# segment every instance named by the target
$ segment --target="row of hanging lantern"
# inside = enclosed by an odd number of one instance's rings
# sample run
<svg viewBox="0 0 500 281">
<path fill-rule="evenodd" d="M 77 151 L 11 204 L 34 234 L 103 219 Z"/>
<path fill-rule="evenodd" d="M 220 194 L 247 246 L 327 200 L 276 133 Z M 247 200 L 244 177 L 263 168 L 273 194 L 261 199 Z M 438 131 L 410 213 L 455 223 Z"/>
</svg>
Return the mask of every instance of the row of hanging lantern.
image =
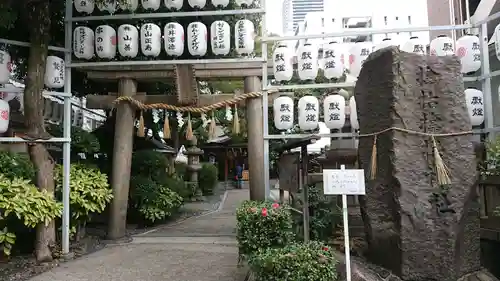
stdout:
<svg viewBox="0 0 500 281">
<path fill-rule="evenodd" d="M 327 128 L 339 130 L 343 128 L 345 124 L 346 116 L 349 114 L 351 129 L 359 129 L 359 125 L 356 108 L 356 102 L 354 97 L 350 97 L 348 102 L 349 106 L 349 110 L 347 110 L 346 99 L 340 95 L 329 95 L 324 98 L 322 107 L 323 109 L 323 121 Z M 320 107 L 318 98 L 311 96 L 304 96 L 298 100 L 298 124 L 300 129 L 306 131 L 317 129 L 320 117 L 319 113 Z M 294 128 L 294 101 L 291 97 L 285 96 L 280 96 L 274 100 L 273 106 L 274 124 L 277 129 L 282 131 Z M 483 93 L 479 90 L 470 88 L 465 90 L 465 100 L 472 126 L 480 126 L 484 121 L 484 114 Z"/>
<path fill-rule="evenodd" d="M 126 0 L 124 4 L 120 4 L 120 6 L 116 0 L 105 0 L 103 4 L 98 4 L 97 7 L 100 11 L 105 11 L 112 14 L 119 10 L 134 12 L 139 8 L 139 0 Z M 170 10 L 178 11 L 183 8 L 184 0 L 141 0 L 141 6 L 146 10 L 156 11 L 161 8 L 161 3 L 164 2 L 165 7 Z M 93 13 L 96 5 L 94 0 L 74 0 L 75 10 L 80 13 L 89 14 Z M 188 0 L 188 3 L 191 8 L 199 9 L 203 9 L 207 6 L 208 2 L 207 0 Z M 229 4 L 231 0 L 210 0 L 212 5 L 217 8 L 226 8 Z M 249 7 L 253 2 L 253 0 L 234 0 L 235 4 L 239 7 Z"/>
<path fill-rule="evenodd" d="M 140 45 L 141 52 L 146 56 L 156 57 L 160 55 L 163 40 L 166 55 L 177 57 L 184 53 L 185 33 L 183 26 L 176 22 L 170 22 L 165 25 L 163 35 L 159 26 L 152 23 L 143 24 L 139 31 L 134 25 L 126 24 L 120 25 L 117 32 L 110 25 L 102 25 L 97 27 L 95 33 L 90 27 L 80 26 L 75 28 L 73 36 L 73 48 L 74 54 L 77 58 L 89 60 L 93 58 L 95 53 L 99 58 L 112 59 L 116 56 L 117 45 L 119 54 L 123 57 L 135 58 L 138 54 Z M 231 48 L 231 28 L 227 22 L 218 20 L 213 22 L 210 27 L 210 42 L 213 55 L 229 55 Z M 187 27 L 187 43 L 189 53 L 193 56 L 205 56 L 208 48 L 208 31 L 206 25 L 200 22 L 191 22 Z M 255 25 L 249 20 L 243 19 L 236 22 L 235 29 L 235 49 L 238 54 L 243 55 L 251 54 L 254 50 L 255 42 L 254 36 L 255 32 Z"/>
<path fill-rule="evenodd" d="M 379 44 L 375 46 L 370 42 L 360 42 L 354 43 L 348 51 L 348 63 L 344 59 L 344 44 L 333 41 L 323 45 L 323 57 L 322 66 L 325 78 L 329 79 L 342 77 L 347 67 L 349 68 L 349 74 L 355 77 L 359 75 L 363 64 L 370 53 L 389 46 L 398 46 L 395 42 L 388 37 Z M 451 38 L 441 35 L 430 42 L 430 54 L 440 56 L 457 55 L 462 63 L 461 73 L 468 73 L 477 71 L 481 66 L 481 59 L 479 43 L 479 37 L 471 35 L 466 35 L 458 39 L 455 44 Z M 306 42 L 297 50 L 297 69 L 298 75 L 301 80 L 314 80 L 318 75 L 319 65 L 318 50 L 316 46 Z M 293 63 L 294 52 L 285 44 L 279 44 L 274 51 L 273 56 L 273 61 L 274 77 L 276 81 L 291 81 L 294 72 Z M 399 45 L 400 50 L 407 52 L 414 53 L 422 55 L 426 55 L 426 47 L 418 37 L 414 36 L 403 44 Z"/>
</svg>

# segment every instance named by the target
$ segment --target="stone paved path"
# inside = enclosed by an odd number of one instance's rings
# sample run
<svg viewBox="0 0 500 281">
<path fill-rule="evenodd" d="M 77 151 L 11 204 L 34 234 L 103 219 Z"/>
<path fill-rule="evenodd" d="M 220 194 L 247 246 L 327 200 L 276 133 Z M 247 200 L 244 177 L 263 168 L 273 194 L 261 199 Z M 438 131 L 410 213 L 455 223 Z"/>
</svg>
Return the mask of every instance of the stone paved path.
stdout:
<svg viewBox="0 0 500 281">
<path fill-rule="evenodd" d="M 217 211 L 173 225 L 160 228 L 134 237 L 134 242 L 125 245 L 109 246 L 98 252 L 64 264 L 57 268 L 31 279 L 33 281 L 133 281 L 243 281 L 246 275 L 245 271 L 237 267 L 238 258 L 235 237 L 235 210 L 240 202 L 248 198 L 248 189 L 227 191 L 224 201 Z"/>
</svg>

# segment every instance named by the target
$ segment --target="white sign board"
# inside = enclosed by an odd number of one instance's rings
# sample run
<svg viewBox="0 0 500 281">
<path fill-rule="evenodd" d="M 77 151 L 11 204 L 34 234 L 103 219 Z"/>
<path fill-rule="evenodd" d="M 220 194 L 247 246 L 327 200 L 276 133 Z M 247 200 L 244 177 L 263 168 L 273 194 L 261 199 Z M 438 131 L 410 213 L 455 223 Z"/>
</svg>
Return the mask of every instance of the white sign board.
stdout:
<svg viewBox="0 0 500 281">
<path fill-rule="evenodd" d="M 365 195 L 365 183 L 364 170 L 360 169 L 323 169 L 323 179 L 324 195 Z"/>
</svg>

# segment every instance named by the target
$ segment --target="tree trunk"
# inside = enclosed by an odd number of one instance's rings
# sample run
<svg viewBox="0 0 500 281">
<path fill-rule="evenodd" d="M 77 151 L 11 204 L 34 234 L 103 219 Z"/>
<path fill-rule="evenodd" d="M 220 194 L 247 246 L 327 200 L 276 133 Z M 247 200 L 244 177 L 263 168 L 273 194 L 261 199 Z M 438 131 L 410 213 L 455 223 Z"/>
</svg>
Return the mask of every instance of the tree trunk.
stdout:
<svg viewBox="0 0 500 281">
<path fill-rule="evenodd" d="M 43 100 L 42 93 L 44 86 L 44 80 L 46 61 L 50 39 L 50 32 L 51 18 L 49 5 L 49 1 L 36 1 L 26 8 L 29 21 L 31 44 L 28 61 L 28 67 L 25 81 L 24 104 L 25 123 L 28 130 L 28 135 L 36 137 L 47 136 L 44 126 L 43 109 Z M 37 170 L 36 181 L 36 185 L 42 190 L 47 190 L 49 194 L 54 194 L 54 164 L 47 150 L 43 144 L 29 144 L 28 151 L 31 159 Z M 52 260 L 51 248 L 55 242 L 55 226 L 53 221 L 49 225 L 41 224 L 36 227 L 36 237 L 35 254 L 38 262 L 46 262 Z"/>
</svg>

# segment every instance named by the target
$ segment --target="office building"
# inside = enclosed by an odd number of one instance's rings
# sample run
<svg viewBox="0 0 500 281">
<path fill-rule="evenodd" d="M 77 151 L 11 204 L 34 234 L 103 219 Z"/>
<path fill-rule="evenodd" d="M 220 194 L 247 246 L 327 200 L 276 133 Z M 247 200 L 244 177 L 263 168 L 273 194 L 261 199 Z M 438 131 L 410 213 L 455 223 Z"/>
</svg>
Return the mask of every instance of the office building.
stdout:
<svg viewBox="0 0 500 281">
<path fill-rule="evenodd" d="M 305 20 L 307 14 L 313 12 L 324 12 L 324 0 L 291 0 L 292 4 L 292 22 L 293 30 L 295 30 L 299 23 Z"/>
</svg>

